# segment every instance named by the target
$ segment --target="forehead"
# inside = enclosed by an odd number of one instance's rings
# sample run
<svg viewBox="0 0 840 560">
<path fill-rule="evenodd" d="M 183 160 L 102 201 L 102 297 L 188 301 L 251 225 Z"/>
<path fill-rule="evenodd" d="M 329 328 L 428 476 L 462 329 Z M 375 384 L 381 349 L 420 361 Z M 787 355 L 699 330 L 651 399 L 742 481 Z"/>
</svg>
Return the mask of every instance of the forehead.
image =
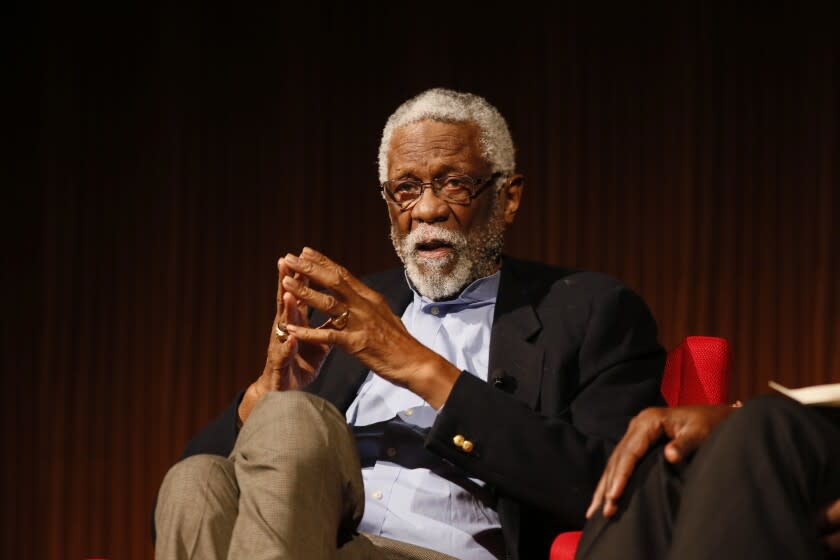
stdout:
<svg viewBox="0 0 840 560">
<path fill-rule="evenodd" d="M 394 177 L 407 173 L 433 172 L 437 170 L 447 170 L 474 171 L 487 165 L 481 154 L 479 139 L 479 127 L 474 123 L 450 123 L 428 120 L 424 120 L 398 128 L 393 132 L 388 153 L 389 168 L 388 175 Z"/>
</svg>

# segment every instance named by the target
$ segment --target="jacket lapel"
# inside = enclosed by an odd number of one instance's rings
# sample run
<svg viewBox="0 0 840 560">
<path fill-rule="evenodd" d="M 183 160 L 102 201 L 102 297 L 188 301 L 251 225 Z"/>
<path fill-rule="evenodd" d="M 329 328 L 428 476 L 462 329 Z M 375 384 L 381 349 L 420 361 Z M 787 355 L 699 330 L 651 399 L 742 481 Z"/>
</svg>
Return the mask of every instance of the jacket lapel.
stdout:
<svg viewBox="0 0 840 560">
<path fill-rule="evenodd" d="M 542 326 L 533 305 L 524 281 L 517 277 L 515 262 L 505 258 L 501 271 L 500 284 L 494 316 L 494 321 L 491 334 L 488 381 L 497 385 L 501 389 L 510 393 L 533 409 L 537 409 L 543 369 L 544 350 L 528 341 L 541 330 Z"/>
</svg>

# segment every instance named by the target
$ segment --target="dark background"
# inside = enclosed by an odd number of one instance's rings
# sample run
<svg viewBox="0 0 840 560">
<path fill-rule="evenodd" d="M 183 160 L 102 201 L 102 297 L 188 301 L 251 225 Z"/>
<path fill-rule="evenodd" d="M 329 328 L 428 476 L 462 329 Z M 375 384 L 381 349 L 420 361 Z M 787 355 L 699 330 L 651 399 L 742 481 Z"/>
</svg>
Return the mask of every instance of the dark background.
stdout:
<svg viewBox="0 0 840 560">
<path fill-rule="evenodd" d="M 99 553 L 115 559 L 150 558 L 149 515 L 158 484 L 188 438 L 261 372 L 274 305 L 277 257 L 309 243 L 360 274 L 397 264 L 387 234 L 386 210 L 377 192 L 376 154 L 382 125 L 400 102 L 426 88 L 441 85 L 480 93 L 506 115 L 518 147 L 518 166 L 531 180 L 506 250 L 515 256 L 604 271 L 619 276 L 645 297 L 659 322 L 663 344 L 671 348 L 689 333 L 728 337 L 734 353 L 732 399 L 763 393 L 770 378 L 793 386 L 840 381 L 840 269 L 834 216 L 838 214 L 838 19 L 832 4 L 656 3 L 489 4 L 309 1 L 290 7 L 235 4 L 58 5 L 17 7 L 7 25 L 14 101 L 6 105 L 9 151 L 3 232 L 3 550 L 11 558 L 75 559 Z"/>
</svg>

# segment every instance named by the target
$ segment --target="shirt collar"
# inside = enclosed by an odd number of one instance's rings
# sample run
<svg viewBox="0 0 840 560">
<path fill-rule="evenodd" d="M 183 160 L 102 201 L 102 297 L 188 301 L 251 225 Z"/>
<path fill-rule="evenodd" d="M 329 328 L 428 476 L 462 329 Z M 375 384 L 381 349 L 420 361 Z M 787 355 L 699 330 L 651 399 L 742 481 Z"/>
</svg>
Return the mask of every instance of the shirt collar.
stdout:
<svg viewBox="0 0 840 560">
<path fill-rule="evenodd" d="M 451 312 L 461 308 L 474 307 L 490 304 L 495 304 L 500 280 L 500 270 L 492 275 L 477 279 L 470 284 L 455 298 L 443 301 L 434 301 L 418 293 L 406 273 L 406 281 L 412 291 L 415 305 L 420 307 L 426 313 L 433 307 Z"/>
</svg>

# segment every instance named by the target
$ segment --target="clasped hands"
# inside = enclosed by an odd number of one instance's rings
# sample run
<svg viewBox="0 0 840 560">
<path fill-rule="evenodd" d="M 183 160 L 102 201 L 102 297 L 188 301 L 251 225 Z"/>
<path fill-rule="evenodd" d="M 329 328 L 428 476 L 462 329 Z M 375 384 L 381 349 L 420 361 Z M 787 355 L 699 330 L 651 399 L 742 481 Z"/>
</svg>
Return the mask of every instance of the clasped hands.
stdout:
<svg viewBox="0 0 840 560">
<path fill-rule="evenodd" d="M 316 378 L 327 354 L 335 346 L 354 356 L 366 366 L 382 377 L 419 395 L 437 410 L 443 405 L 460 371 L 445 359 L 420 343 L 409 333 L 398 316 L 393 313 L 383 296 L 368 287 L 343 267 L 311 248 L 304 248 L 300 255 L 288 254 L 278 261 L 278 283 L 275 315 L 264 369 L 260 377 L 248 388 L 239 408 L 240 421 L 244 423 L 259 398 L 267 392 L 302 389 Z M 315 328 L 308 323 L 310 307 L 334 318 L 344 315 L 342 328 Z M 276 334 L 278 324 L 289 335 L 281 337 Z M 314 289 L 313 285 L 329 291 L 325 292 Z"/>
<path fill-rule="evenodd" d="M 664 449 L 665 459 L 671 463 L 679 463 L 698 449 L 715 428 L 737 409 L 729 405 L 705 406 L 699 405 L 645 409 L 631 421 L 626 432 L 614 450 L 598 483 L 590 505 L 586 513 L 587 519 L 592 518 L 600 507 L 604 517 L 612 517 L 618 510 L 618 501 L 623 493 L 636 465 L 646 454 L 654 443 L 664 436 L 669 440 Z M 817 525 L 822 533 L 823 544 L 834 553 L 840 553 L 840 498 L 829 504 L 817 513 Z"/>
</svg>

